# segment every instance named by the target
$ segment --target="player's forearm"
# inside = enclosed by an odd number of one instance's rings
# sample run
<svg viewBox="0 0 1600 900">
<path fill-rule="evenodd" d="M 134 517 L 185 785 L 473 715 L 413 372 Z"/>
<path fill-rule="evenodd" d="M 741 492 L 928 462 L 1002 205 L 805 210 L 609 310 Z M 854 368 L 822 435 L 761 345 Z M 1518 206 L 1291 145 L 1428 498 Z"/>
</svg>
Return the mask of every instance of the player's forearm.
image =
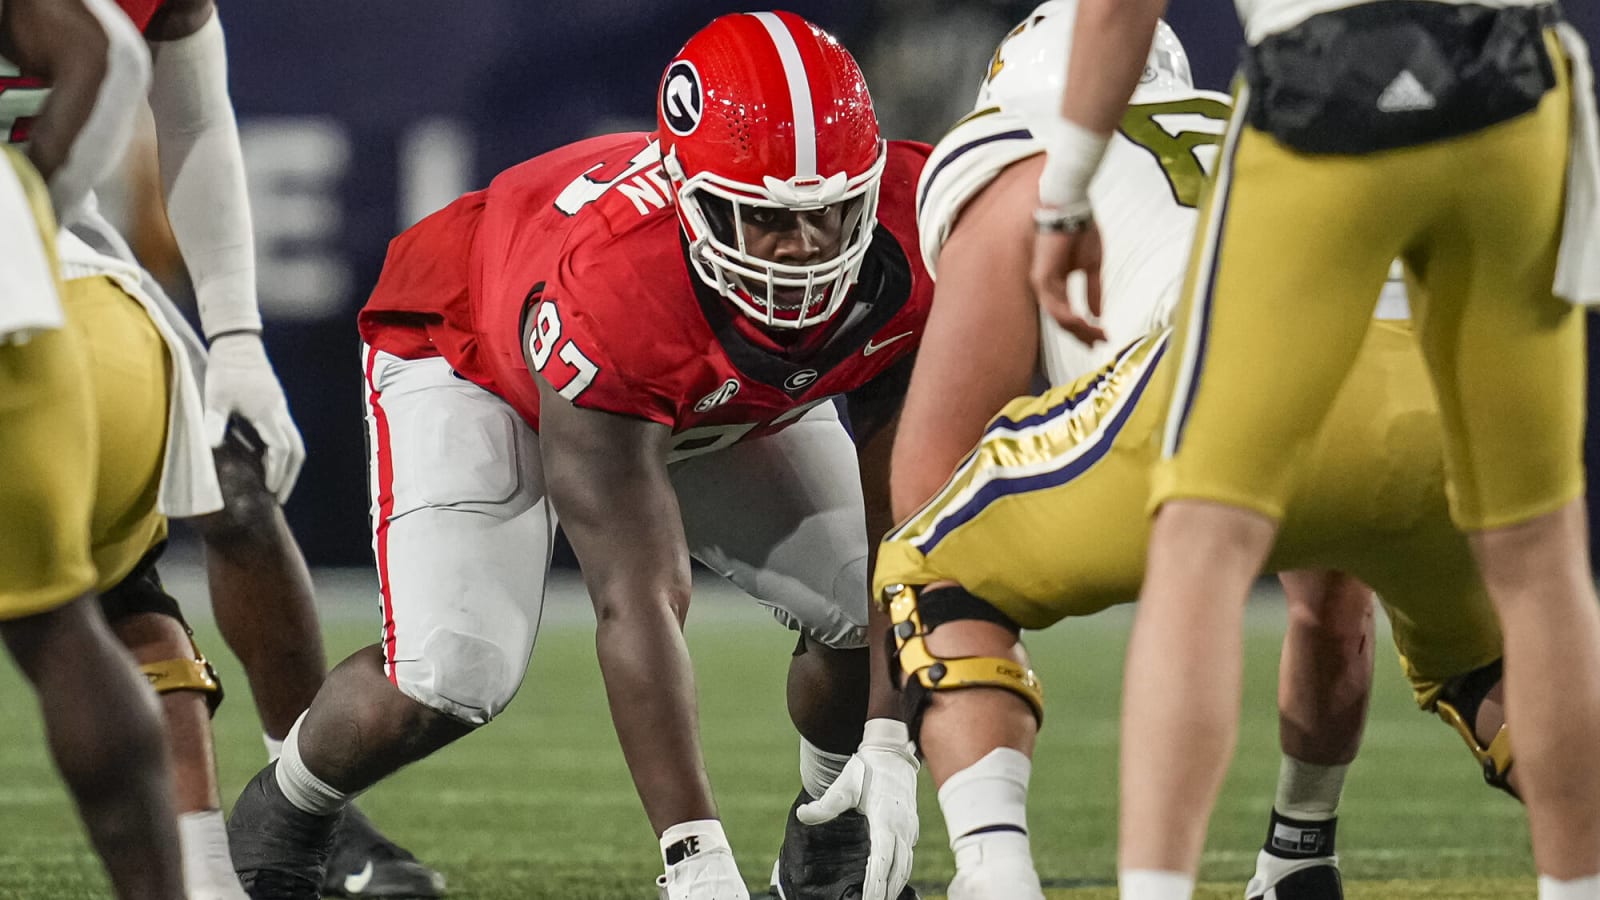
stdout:
<svg viewBox="0 0 1600 900">
<path fill-rule="evenodd" d="M 1080 218 L 1089 213 L 1088 188 L 1142 74 L 1164 0 L 1085 0 L 1079 5 L 1059 119 L 1036 124 L 1035 133 L 1047 149 L 1047 162 L 1039 181 L 1039 207 L 1059 217 Z"/>
<path fill-rule="evenodd" d="M 202 326 L 208 338 L 230 331 L 261 330 L 261 321 L 256 291 L 253 233 L 241 147 L 236 120 L 228 90 L 224 36 L 218 18 L 213 14 L 200 28 L 180 39 L 151 42 L 154 64 L 150 98 L 158 144 L 158 155 L 169 219 L 196 292 Z"/>
<path fill-rule="evenodd" d="M 1108 135 L 1117 129 L 1129 99 L 1139 83 L 1150 48 L 1157 22 L 1165 9 L 1165 0 L 1082 0 L 1079 5 L 1061 110 L 1062 117 L 1097 134 Z"/>
<path fill-rule="evenodd" d="M 150 80 L 150 63 L 142 41 L 126 16 L 109 0 L 83 0 L 81 4 L 12 3 L 7 26 L 19 64 L 27 71 L 36 72 L 50 80 L 52 91 L 34 126 L 29 149 L 30 159 L 46 179 L 59 218 L 68 222 L 93 188 L 119 162 L 129 140 L 139 102 Z"/>
<path fill-rule="evenodd" d="M 646 813 L 657 836 L 673 824 L 717 817 L 698 737 L 698 722 L 692 668 L 679 622 L 668 599 L 643 596 L 597 599 L 597 650 L 616 733 Z"/>
</svg>

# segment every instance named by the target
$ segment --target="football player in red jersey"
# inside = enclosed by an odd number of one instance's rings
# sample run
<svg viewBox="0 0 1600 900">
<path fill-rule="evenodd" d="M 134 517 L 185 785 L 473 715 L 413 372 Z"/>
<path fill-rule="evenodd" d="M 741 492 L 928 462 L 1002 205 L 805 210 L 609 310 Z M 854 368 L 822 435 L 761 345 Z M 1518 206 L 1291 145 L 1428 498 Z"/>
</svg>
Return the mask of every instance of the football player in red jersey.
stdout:
<svg viewBox="0 0 1600 900">
<path fill-rule="evenodd" d="M 248 785 L 229 823 L 235 864 L 253 897 L 314 897 L 331 821 L 352 795 L 490 721 L 521 685 L 537 631 L 549 554 L 558 516 L 579 558 L 598 619 L 597 648 L 616 730 L 663 857 L 662 894 L 675 900 L 748 897 L 717 815 L 699 747 L 692 671 L 681 630 L 691 600 L 690 556 L 742 587 L 801 636 L 790 665 L 787 707 L 800 734 L 801 793 L 791 810 L 773 886 L 788 900 L 915 897 L 907 883 L 916 833 L 915 762 L 884 665 L 869 666 L 869 642 L 882 647 L 881 622 L 866 604 L 869 549 L 888 524 L 885 465 L 901 394 L 932 291 L 916 250 L 913 191 L 927 147 L 883 140 L 858 65 L 832 37 L 792 13 L 722 16 L 694 36 L 665 70 L 658 98 L 658 131 L 593 137 L 518 165 L 398 236 L 359 323 L 365 347 L 375 540 L 384 612 L 383 640 L 339 665 L 272 765 Z"/>
</svg>

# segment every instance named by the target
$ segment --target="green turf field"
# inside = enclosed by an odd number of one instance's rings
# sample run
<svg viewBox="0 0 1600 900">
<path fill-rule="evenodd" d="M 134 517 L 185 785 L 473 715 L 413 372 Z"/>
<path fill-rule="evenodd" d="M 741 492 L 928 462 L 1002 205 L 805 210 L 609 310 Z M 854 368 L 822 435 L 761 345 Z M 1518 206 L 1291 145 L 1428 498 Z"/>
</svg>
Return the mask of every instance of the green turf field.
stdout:
<svg viewBox="0 0 1600 900">
<path fill-rule="evenodd" d="M 448 874 L 454 897 L 491 899 L 653 898 L 659 857 L 611 732 L 593 653 L 587 610 L 566 581 L 551 607 L 528 680 L 509 712 L 490 727 L 380 786 L 362 802 L 389 833 Z M 1484 786 L 1455 733 L 1415 710 L 1386 645 L 1379 654 L 1377 685 L 1363 756 L 1352 771 L 1339 830 L 1350 898 L 1533 898 L 1531 862 L 1520 806 Z M 1114 611 L 1030 639 L 1050 701 L 1034 776 L 1030 817 L 1038 866 L 1051 898 L 1114 898 L 1115 724 L 1127 611 Z M 794 736 L 783 712 L 782 679 L 793 638 L 755 608 L 720 594 L 692 610 L 689 635 L 697 666 L 706 754 L 728 832 L 752 885 L 764 885 L 796 787 Z M 44 754 L 36 716 L 15 670 L 0 665 L 0 898 L 99 898 L 109 893 Z M 1276 773 L 1274 679 L 1281 614 L 1277 603 L 1261 602 L 1251 614 L 1244 727 L 1237 760 L 1213 821 L 1200 898 L 1239 898 L 1263 835 Z M 230 697 L 217 718 L 219 753 L 228 802 L 265 759 L 241 674 L 207 624 L 197 628 L 229 687 Z M 360 578 L 325 585 L 330 658 L 336 660 L 377 635 Z M 940 895 L 953 867 L 932 789 L 924 782 L 923 826 L 915 879 L 928 896 Z"/>
</svg>

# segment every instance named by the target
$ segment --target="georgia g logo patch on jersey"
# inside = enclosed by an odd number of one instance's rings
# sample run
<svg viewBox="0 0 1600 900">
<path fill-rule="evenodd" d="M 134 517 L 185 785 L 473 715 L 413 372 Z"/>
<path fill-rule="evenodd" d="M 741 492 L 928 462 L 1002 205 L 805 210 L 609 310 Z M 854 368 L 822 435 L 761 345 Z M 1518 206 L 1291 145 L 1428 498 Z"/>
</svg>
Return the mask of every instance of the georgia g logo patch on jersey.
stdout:
<svg viewBox="0 0 1600 900">
<path fill-rule="evenodd" d="M 690 134 L 700 125 L 703 109 L 703 94 L 700 77 L 697 70 L 690 61 L 681 59 L 672 63 L 663 78 L 660 100 L 662 118 L 674 134 L 685 137 Z"/>
</svg>

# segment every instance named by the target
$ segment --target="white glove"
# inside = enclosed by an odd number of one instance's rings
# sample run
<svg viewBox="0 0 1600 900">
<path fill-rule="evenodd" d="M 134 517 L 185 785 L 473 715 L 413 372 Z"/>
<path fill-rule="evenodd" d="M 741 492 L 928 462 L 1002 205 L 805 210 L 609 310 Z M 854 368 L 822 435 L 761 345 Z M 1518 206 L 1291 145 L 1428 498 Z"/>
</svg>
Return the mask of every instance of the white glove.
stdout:
<svg viewBox="0 0 1600 900">
<path fill-rule="evenodd" d="M 918 763 L 904 722 L 880 717 L 867 721 L 861 745 L 823 796 L 796 809 L 796 818 L 804 825 L 819 825 L 853 809 L 867 818 L 870 838 L 870 851 L 861 900 L 894 900 L 910 880 L 914 847 L 918 841 L 917 782 Z"/>
<path fill-rule="evenodd" d="M 980 868 L 959 870 L 948 888 L 947 900 L 1045 900 L 1040 880 L 1028 858 L 1023 857 L 1009 866 L 995 864 Z"/>
<path fill-rule="evenodd" d="M 663 832 L 660 840 L 666 872 L 656 880 L 661 900 L 749 900 L 749 893 L 737 868 L 731 848 L 719 822 L 715 820 L 701 820 L 674 825 Z"/>
<path fill-rule="evenodd" d="M 221 335 L 210 344 L 205 377 L 205 429 L 208 442 L 212 448 L 222 446 L 231 414 L 236 414 L 248 421 L 265 444 L 264 465 L 265 486 L 283 503 L 291 493 L 305 457 L 303 440 L 291 417 L 283 391 L 268 359 L 259 335 L 245 331 Z"/>
</svg>

